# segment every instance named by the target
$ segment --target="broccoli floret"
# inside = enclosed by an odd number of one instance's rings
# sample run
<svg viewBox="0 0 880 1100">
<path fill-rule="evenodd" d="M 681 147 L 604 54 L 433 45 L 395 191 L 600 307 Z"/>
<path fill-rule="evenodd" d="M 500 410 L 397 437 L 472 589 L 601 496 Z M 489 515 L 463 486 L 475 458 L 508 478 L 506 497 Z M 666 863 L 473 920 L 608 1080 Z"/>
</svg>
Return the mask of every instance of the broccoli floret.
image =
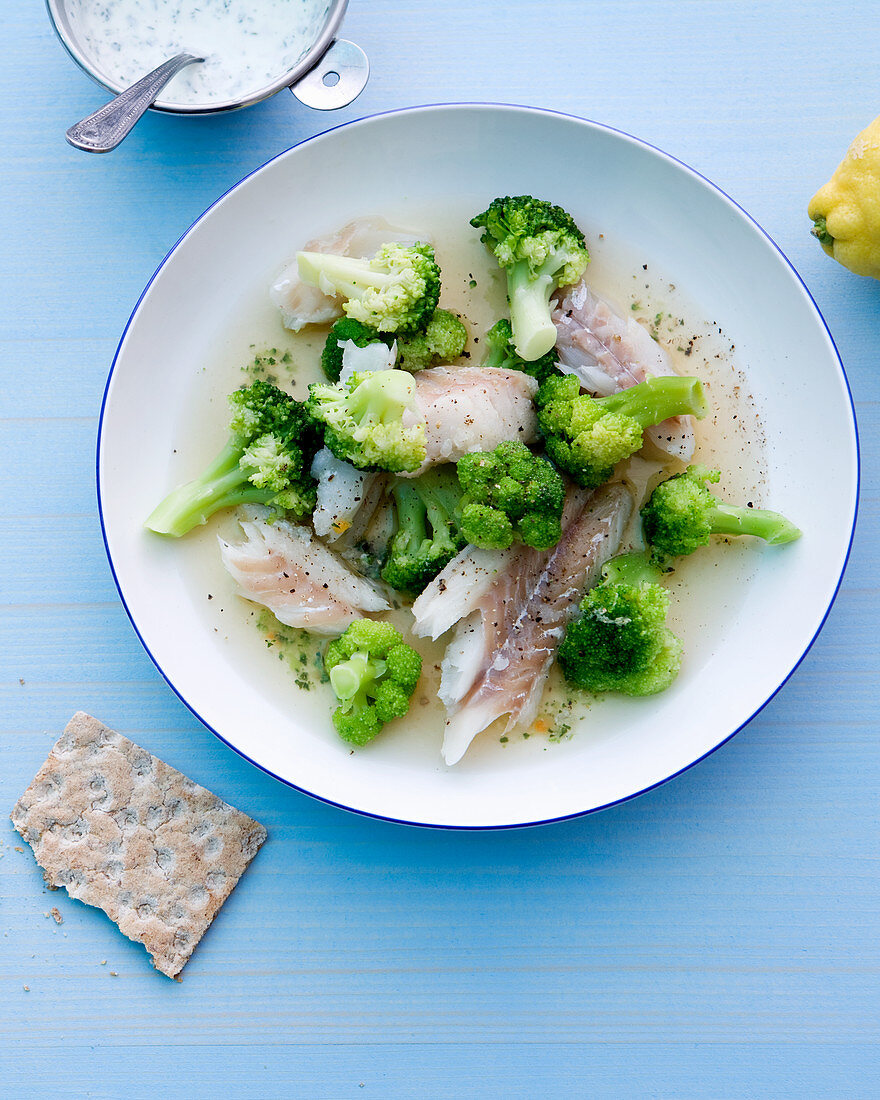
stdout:
<svg viewBox="0 0 880 1100">
<path fill-rule="evenodd" d="M 447 310 L 437 309 L 433 314 L 424 332 L 410 335 L 405 335 L 398 339 L 398 351 L 397 366 L 411 372 L 432 367 L 440 363 L 448 363 L 458 358 L 462 353 L 467 341 L 467 330 L 459 317 Z"/>
<path fill-rule="evenodd" d="M 550 296 L 558 287 L 575 283 L 582 275 L 590 259 L 583 234 L 567 212 L 551 203 L 528 196 L 496 198 L 486 210 L 472 219 L 470 224 L 484 229 L 481 239 L 491 250 L 501 267 L 506 270 L 511 323 L 516 352 L 525 360 L 534 362 L 555 346 L 557 335 L 551 317 Z"/>
<path fill-rule="evenodd" d="M 360 468 L 380 468 L 394 472 L 416 470 L 426 456 L 426 435 L 424 422 L 415 417 L 412 425 L 404 427 L 404 413 L 414 408 L 415 383 L 407 372 L 392 369 L 372 372 L 356 372 L 344 383 L 318 383 L 311 385 L 307 405 L 310 415 L 324 427 L 324 444 L 338 457 Z"/>
<path fill-rule="evenodd" d="M 196 479 L 172 491 L 147 518 L 146 527 L 160 534 L 180 537 L 196 526 L 205 523 L 218 510 L 246 503 L 271 505 L 300 516 L 312 512 L 316 502 L 316 484 L 309 472 L 312 459 L 320 445 L 318 433 L 304 405 L 269 382 L 259 380 L 230 394 L 231 416 L 228 441 L 213 463 Z"/>
<path fill-rule="evenodd" d="M 536 394 L 539 428 L 545 439 L 546 451 L 553 463 L 583 487 L 594 488 L 600 486 L 612 476 L 615 465 L 641 448 L 644 429 L 675 415 L 705 416 L 708 409 L 700 381 L 692 377 L 655 377 L 607 397 L 595 398 L 580 393 L 580 382 L 574 374 L 547 378 Z"/>
<path fill-rule="evenodd" d="M 513 343 L 511 322 L 503 318 L 488 330 L 485 337 L 488 354 L 482 365 L 486 367 L 497 367 L 522 371 L 537 379 L 542 384 L 547 378 L 558 374 L 558 360 L 554 349 L 530 362 L 525 360 L 517 353 Z"/>
<path fill-rule="evenodd" d="M 406 335 L 397 335 L 397 367 L 413 372 L 457 359 L 464 349 L 467 339 L 467 330 L 459 317 L 443 309 L 435 309 L 425 330 Z M 321 362 L 325 375 L 335 382 L 339 379 L 343 364 L 343 349 L 341 345 L 350 340 L 360 348 L 379 341 L 389 347 L 395 342 L 395 334 L 382 332 L 350 317 L 343 317 L 332 326 L 322 351 Z"/>
<path fill-rule="evenodd" d="M 410 480 L 398 479 L 392 490 L 396 506 L 398 529 L 391 543 L 389 555 L 380 575 L 392 588 L 412 594 L 420 593 L 465 544 L 456 520 L 456 511 L 461 493 L 454 470 L 447 466 L 427 471 L 421 478 Z"/>
<path fill-rule="evenodd" d="M 516 540 L 541 550 L 555 546 L 561 535 L 561 520 L 566 486 L 561 476 L 544 457 L 533 454 L 521 441 L 506 441 L 498 445 L 493 452 L 467 454 L 457 464 L 457 475 L 464 494 L 461 501 L 461 532 L 468 543 L 485 548 L 506 549 Z"/>
<path fill-rule="evenodd" d="M 334 323 L 327 337 L 321 356 L 321 365 L 326 377 L 332 381 L 338 381 L 343 365 L 343 344 L 351 340 L 357 347 L 362 348 L 380 340 L 388 346 L 393 342 L 393 337 L 380 334 L 377 330 L 350 317 L 343 317 Z"/>
<path fill-rule="evenodd" d="M 393 243 L 382 245 L 372 259 L 361 259 L 327 253 L 301 252 L 297 254 L 299 276 L 306 284 L 318 287 L 324 293 L 345 298 L 343 309 L 346 315 L 382 332 L 409 333 L 424 330 L 437 306 L 440 290 L 440 270 L 434 258 L 434 249 L 426 245 L 405 246 Z"/>
<path fill-rule="evenodd" d="M 654 491 L 641 512 L 644 535 L 652 550 L 654 560 L 662 565 L 672 558 L 689 554 L 701 546 L 708 544 L 713 533 L 728 536 L 753 535 L 773 545 L 787 543 L 800 537 L 801 531 L 782 515 L 772 510 L 728 505 L 716 497 L 708 490 L 707 483 L 718 483 L 721 471 L 695 465 L 661 483 Z"/>
<path fill-rule="evenodd" d="M 569 625 L 558 652 L 560 666 L 568 682 L 591 692 L 613 691 L 635 696 L 651 695 L 666 689 L 679 673 L 682 655 L 682 643 L 665 624 L 669 603 L 669 595 L 659 582 L 660 570 L 653 566 L 644 554 L 625 554 L 611 560 L 602 570 L 603 581 L 588 592 L 580 606 L 581 616 Z"/>
<path fill-rule="evenodd" d="M 343 740 L 358 746 L 366 745 L 376 736 L 384 724 L 407 713 L 411 698 L 421 673 L 422 660 L 417 651 L 403 642 L 401 634 L 389 623 L 366 619 L 354 621 L 339 638 L 330 642 L 324 656 L 324 663 L 333 689 L 341 704 L 333 713 L 333 723 Z"/>
</svg>

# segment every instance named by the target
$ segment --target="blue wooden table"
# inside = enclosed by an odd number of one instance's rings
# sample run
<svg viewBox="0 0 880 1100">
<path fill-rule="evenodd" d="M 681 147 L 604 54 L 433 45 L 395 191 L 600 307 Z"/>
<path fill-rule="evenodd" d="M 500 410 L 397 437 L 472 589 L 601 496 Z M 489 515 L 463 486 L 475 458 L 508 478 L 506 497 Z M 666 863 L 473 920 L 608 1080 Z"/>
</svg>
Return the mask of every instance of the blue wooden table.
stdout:
<svg viewBox="0 0 880 1100">
<path fill-rule="evenodd" d="M 356 104 L 331 117 L 312 113 L 285 94 L 236 115 L 198 120 L 151 116 L 109 157 L 90 157 L 66 146 L 64 128 L 102 102 L 102 94 L 68 62 L 35 0 L 6 0 L 2 177 L 2 497 L 0 501 L 0 810 L 9 811 L 73 710 L 86 709 L 265 823 L 271 838 L 176 984 L 159 975 L 100 912 L 49 892 L 11 825 L 0 826 L 0 1094 L 25 1097 L 573 1097 L 867 1097 L 880 1095 L 878 1067 L 878 536 L 880 532 L 880 288 L 827 260 L 809 235 L 805 204 L 861 127 L 880 111 L 876 65 L 880 12 L 866 0 L 833 11 L 826 3 L 707 0 L 476 4 L 471 1 L 353 0 L 345 30 L 372 58 L 372 80 Z M 846 580 L 824 631 L 793 679 L 746 730 L 690 772 L 632 802 L 581 820 L 529 831 L 461 834 L 416 830 L 355 817 L 291 791 L 244 762 L 208 733 L 170 692 L 135 638 L 111 580 L 96 515 L 93 466 L 97 412 L 111 355 L 138 293 L 179 233 L 219 194 L 269 157 L 330 125 L 409 103 L 492 99 L 547 106 L 609 123 L 662 147 L 710 177 L 750 211 L 790 256 L 823 310 L 847 368 L 859 412 L 864 467 L 860 523 Z M 56 904 L 64 924 L 45 916 Z"/>
</svg>

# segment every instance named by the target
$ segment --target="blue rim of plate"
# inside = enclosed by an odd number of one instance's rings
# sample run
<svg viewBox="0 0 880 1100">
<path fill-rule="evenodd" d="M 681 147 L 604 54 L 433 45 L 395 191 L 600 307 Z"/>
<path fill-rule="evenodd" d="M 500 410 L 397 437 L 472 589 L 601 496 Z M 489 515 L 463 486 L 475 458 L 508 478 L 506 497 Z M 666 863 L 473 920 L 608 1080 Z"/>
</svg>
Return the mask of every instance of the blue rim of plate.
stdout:
<svg viewBox="0 0 880 1100">
<path fill-rule="evenodd" d="M 125 611 L 144 650 L 172 691 L 204 727 L 244 760 L 281 783 L 322 803 L 369 818 L 415 827 L 456 831 L 497 831 L 533 827 L 577 819 L 628 802 L 673 780 L 712 755 L 744 728 L 764 709 L 785 685 L 806 657 L 824 626 L 840 590 L 852 548 L 858 516 L 861 473 L 861 454 L 857 420 L 852 392 L 839 351 L 822 313 L 800 274 L 770 234 L 737 202 L 716 184 L 686 163 L 646 141 L 617 128 L 569 113 L 518 104 L 477 101 L 469 102 L 424 104 L 380 112 L 331 127 L 307 138 L 266 161 L 224 192 L 200 214 L 168 251 L 145 286 L 126 323 L 113 358 L 102 398 L 97 435 L 96 464 L 97 504 L 102 537 L 112 576 Z M 101 488 L 101 451 L 106 404 L 117 361 L 129 329 L 148 291 L 170 258 L 190 232 L 225 198 L 278 159 L 299 148 L 338 130 L 364 125 L 376 118 L 441 109 L 470 109 L 474 108 L 504 109 L 573 120 L 621 136 L 675 164 L 708 186 L 741 214 L 773 247 L 797 280 L 821 322 L 836 357 L 849 401 L 855 445 L 856 471 L 855 502 L 849 539 L 839 577 L 819 625 L 798 659 L 773 691 L 750 716 L 705 753 L 671 774 L 629 795 L 589 809 L 534 821 L 494 825 L 461 825 L 413 821 L 363 810 L 310 791 L 279 775 L 250 757 L 225 738 L 196 711 L 167 675 L 143 638 L 126 600 L 110 552 L 105 525 Z"/>
</svg>

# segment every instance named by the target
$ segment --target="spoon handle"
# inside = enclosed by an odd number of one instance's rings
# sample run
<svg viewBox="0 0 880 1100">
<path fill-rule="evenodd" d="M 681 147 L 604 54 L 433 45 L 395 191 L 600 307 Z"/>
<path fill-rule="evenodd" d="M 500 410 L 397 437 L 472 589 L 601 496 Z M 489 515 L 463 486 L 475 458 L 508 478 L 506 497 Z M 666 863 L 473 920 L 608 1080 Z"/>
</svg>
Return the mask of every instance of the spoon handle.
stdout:
<svg viewBox="0 0 880 1100">
<path fill-rule="evenodd" d="M 93 113 L 68 129 L 66 133 L 67 141 L 76 148 L 93 153 L 109 152 L 121 142 L 170 80 L 185 66 L 205 60 L 185 52 L 168 60 Z"/>
</svg>

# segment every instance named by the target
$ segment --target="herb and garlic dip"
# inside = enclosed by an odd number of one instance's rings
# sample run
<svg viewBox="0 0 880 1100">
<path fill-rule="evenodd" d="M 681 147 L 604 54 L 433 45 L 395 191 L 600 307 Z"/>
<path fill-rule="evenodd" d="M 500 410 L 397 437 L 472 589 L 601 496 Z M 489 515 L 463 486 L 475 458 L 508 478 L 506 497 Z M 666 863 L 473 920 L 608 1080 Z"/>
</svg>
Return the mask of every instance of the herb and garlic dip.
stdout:
<svg viewBox="0 0 880 1100">
<path fill-rule="evenodd" d="M 330 0 L 184 0 L 65 0 L 72 32 L 96 69 L 113 85 L 128 86 L 177 53 L 188 52 L 205 58 L 204 64 L 192 65 L 174 77 L 163 93 L 160 102 L 204 106 L 244 98 L 262 89 L 295 66 L 315 42 L 326 20 Z"/>
</svg>

